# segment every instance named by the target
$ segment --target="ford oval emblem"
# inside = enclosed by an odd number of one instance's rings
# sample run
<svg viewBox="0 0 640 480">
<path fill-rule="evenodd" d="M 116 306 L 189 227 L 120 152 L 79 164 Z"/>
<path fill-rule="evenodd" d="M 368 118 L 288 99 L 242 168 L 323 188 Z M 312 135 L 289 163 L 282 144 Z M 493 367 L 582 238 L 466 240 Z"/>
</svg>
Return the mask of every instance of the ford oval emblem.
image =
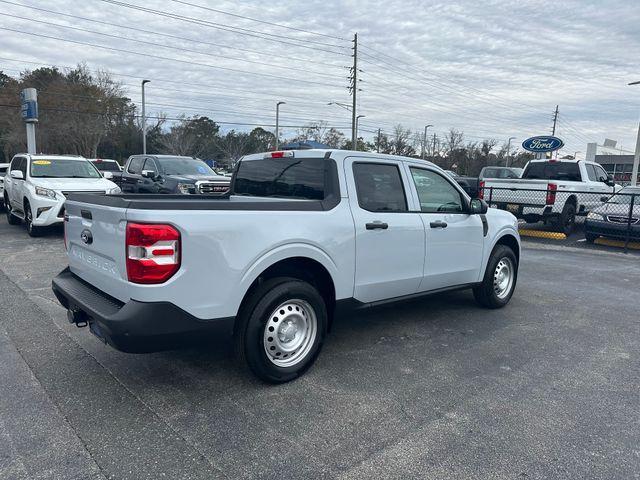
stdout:
<svg viewBox="0 0 640 480">
<path fill-rule="evenodd" d="M 544 152 L 551 152 L 559 149 L 563 147 L 564 145 L 563 141 L 559 138 L 554 136 L 536 136 L 527 139 L 522 143 L 522 147 L 526 150 L 537 153 Z"/>
<path fill-rule="evenodd" d="M 91 231 L 87 229 L 86 229 L 82 231 L 80 236 L 82 241 L 86 244 L 91 244 L 93 240 L 93 237 Z"/>
</svg>

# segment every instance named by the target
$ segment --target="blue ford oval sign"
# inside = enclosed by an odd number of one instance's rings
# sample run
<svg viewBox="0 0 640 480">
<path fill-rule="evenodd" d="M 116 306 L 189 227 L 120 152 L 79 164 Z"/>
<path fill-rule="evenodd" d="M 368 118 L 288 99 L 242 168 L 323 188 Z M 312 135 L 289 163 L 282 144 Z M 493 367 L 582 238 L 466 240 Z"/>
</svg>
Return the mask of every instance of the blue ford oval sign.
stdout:
<svg viewBox="0 0 640 480">
<path fill-rule="evenodd" d="M 553 136 L 537 136 L 529 138 L 522 143 L 522 147 L 526 150 L 533 152 L 549 152 L 557 150 L 563 147 L 564 143 L 561 139 Z"/>
</svg>

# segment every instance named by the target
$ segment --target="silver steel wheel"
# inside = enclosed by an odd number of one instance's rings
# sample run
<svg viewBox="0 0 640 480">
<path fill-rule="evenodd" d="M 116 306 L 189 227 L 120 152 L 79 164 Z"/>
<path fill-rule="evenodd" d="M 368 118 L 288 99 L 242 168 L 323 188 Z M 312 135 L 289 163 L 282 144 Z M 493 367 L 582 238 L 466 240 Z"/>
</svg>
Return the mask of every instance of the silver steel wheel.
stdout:
<svg viewBox="0 0 640 480">
<path fill-rule="evenodd" d="M 509 257 L 503 257 L 497 264 L 494 272 L 493 283 L 494 292 L 499 299 L 503 299 L 507 297 L 511 291 L 514 282 L 515 270 L 513 263 Z"/>
<path fill-rule="evenodd" d="M 317 318 L 314 310 L 308 302 L 296 298 L 283 303 L 272 312 L 265 326 L 263 344 L 268 359 L 274 364 L 280 367 L 291 367 L 302 361 L 307 355 L 313 346 L 317 333 Z"/>
</svg>

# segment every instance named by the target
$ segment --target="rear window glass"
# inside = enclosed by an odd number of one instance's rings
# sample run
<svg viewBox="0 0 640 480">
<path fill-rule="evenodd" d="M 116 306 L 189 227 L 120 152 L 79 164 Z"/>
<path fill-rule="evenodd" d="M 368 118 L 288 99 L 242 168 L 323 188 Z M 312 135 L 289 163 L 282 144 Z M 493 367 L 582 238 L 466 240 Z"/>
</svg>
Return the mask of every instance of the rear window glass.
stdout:
<svg viewBox="0 0 640 480">
<path fill-rule="evenodd" d="M 5 176 L 7 172 L 7 168 L 9 167 L 1 166 L 0 167 L 0 176 Z"/>
<path fill-rule="evenodd" d="M 581 181 L 581 177 L 579 167 L 577 163 L 569 162 L 535 162 L 528 165 L 523 174 L 522 178 L 529 179 L 557 180 L 572 181 Z"/>
<path fill-rule="evenodd" d="M 97 169 L 101 171 L 120 171 L 119 167 L 117 163 L 118 162 L 110 161 L 92 161 L 92 162 Z"/>
<path fill-rule="evenodd" d="M 288 158 L 241 161 L 236 173 L 233 194 L 255 196 L 293 198 L 316 200 L 323 200 L 325 196 L 325 172 L 326 160 L 322 158 L 301 158 Z"/>
</svg>

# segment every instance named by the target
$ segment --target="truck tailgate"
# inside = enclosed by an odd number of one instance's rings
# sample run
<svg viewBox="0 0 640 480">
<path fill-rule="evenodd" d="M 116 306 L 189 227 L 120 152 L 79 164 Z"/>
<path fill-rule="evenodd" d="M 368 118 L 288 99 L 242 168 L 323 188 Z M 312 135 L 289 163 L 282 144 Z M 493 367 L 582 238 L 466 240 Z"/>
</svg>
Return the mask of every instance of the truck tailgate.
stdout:
<svg viewBox="0 0 640 480">
<path fill-rule="evenodd" d="M 83 201 L 74 200 L 72 196 L 66 203 L 65 237 L 68 251 L 69 265 L 72 272 L 89 283 L 100 287 L 104 292 L 117 299 L 124 302 L 129 300 L 125 255 L 126 213 L 126 209 L 122 208 Z"/>
<path fill-rule="evenodd" d="M 539 206 L 544 206 L 546 203 L 548 184 L 547 180 L 528 180 L 497 179 L 493 180 L 486 180 L 484 183 L 484 199 L 491 204 L 505 204 Z"/>
</svg>

